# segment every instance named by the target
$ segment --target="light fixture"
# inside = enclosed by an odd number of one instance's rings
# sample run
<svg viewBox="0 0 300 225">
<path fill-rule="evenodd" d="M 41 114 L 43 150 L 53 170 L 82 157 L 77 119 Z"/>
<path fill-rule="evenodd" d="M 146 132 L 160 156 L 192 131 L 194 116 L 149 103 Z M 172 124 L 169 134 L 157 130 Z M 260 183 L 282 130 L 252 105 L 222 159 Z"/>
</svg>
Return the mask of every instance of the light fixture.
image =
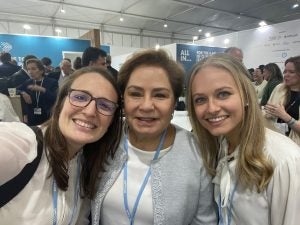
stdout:
<svg viewBox="0 0 300 225">
<path fill-rule="evenodd" d="M 294 4 L 293 4 L 292 8 L 294 9 L 299 7 L 299 5 L 300 4 L 296 3 Z"/>
<path fill-rule="evenodd" d="M 157 51 L 160 47 L 160 45 L 158 44 L 157 45 L 156 43 L 155 48 Z"/>
<path fill-rule="evenodd" d="M 164 28 L 167 28 L 168 26 L 168 24 L 166 22 L 164 25 Z"/>
<path fill-rule="evenodd" d="M 125 19 L 121 16 L 119 20 L 121 21 L 119 22 L 123 22 L 124 20 Z"/>
<path fill-rule="evenodd" d="M 198 40 L 198 36 L 193 36 L 193 41 Z"/>
<path fill-rule="evenodd" d="M 210 33 L 205 33 L 205 37 L 209 38 L 211 35 Z"/>
<path fill-rule="evenodd" d="M 56 27 L 55 32 L 59 34 L 62 33 L 62 30 L 58 28 L 57 29 Z"/>
<path fill-rule="evenodd" d="M 201 33 L 202 31 L 202 29 L 199 29 L 198 32 Z"/>
<path fill-rule="evenodd" d="M 224 41 L 224 44 L 228 44 L 230 41 L 227 37 Z"/>
<path fill-rule="evenodd" d="M 66 12 L 64 8 L 64 0 L 63 0 L 61 4 L 61 7 L 60 12 L 62 13 L 66 13 Z"/>
<path fill-rule="evenodd" d="M 23 28 L 26 30 L 30 30 L 31 29 L 30 25 L 26 24 L 22 26 L 24 27 Z"/>
<path fill-rule="evenodd" d="M 259 23 L 259 27 L 260 25 L 262 27 L 267 25 L 268 24 L 264 21 L 262 21 Z"/>
</svg>

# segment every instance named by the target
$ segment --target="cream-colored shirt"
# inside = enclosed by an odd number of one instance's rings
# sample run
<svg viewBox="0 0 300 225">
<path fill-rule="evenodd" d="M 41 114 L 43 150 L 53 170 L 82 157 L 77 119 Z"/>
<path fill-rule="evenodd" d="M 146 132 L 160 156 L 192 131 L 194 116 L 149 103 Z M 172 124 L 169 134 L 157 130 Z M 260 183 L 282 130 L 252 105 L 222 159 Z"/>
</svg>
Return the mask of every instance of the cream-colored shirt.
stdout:
<svg viewBox="0 0 300 225">
<path fill-rule="evenodd" d="M 39 224 L 44 225 L 53 225 L 53 214 L 54 210 L 53 203 L 53 193 L 52 189 L 53 177 L 47 178 L 51 170 L 44 151 L 37 170 L 30 181 L 20 193 L 8 203 L 0 209 L 0 225 L 35 225 Z M 0 125 L 0 173 L 0 185 L 14 177 L 23 169 L 25 165 L 32 161 L 36 157 L 37 151 L 37 144 L 35 135 L 31 129 L 22 123 L 10 122 L 12 123 L 1 122 Z M 57 225 L 68 225 L 73 211 L 74 215 L 71 224 L 75 224 L 77 219 L 81 203 L 80 197 L 78 197 L 78 203 L 74 202 L 75 185 L 78 174 L 78 159 L 81 155 L 80 153 L 69 162 L 69 186 L 67 191 L 65 192 L 58 189 L 57 218 Z M 72 206 L 77 206 L 74 211 Z"/>
<path fill-rule="evenodd" d="M 0 121 L 9 122 L 16 122 L 20 121 L 20 120 L 13 108 L 13 107 L 9 99 L 6 95 L 0 93 Z"/>
<path fill-rule="evenodd" d="M 227 159 L 237 155 L 239 150 L 238 148 L 229 156 L 223 153 L 228 147 L 225 139 L 221 145 L 222 151 L 217 169 L 217 174 L 213 181 L 215 185 L 215 200 L 222 212 L 222 216 L 224 220 L 224 225 L 228 225 L 227 220 L 232 203 L 232 218 L 231 225 L 294 225 L 299 224 L 300 216 L 300 148 L 287 137 L 271 130 L 267 129 L 266 133 L 265 154 L 273 163 L 274 167 L 274 173 L 266 189 L 260 193 L 254 190 L 244 189 L 238 185 L 231 201 L 231 197 L 236 183 L 235 167 L 237 162 L 236 157 L 231 161 Z M 222 206 L 220 207 L 220 201 Z M 221 202 L 220 200 L 221 193 Z"/>
<path fill-rule="evenodd" d="M 254 82 L 254 87 L 257 95 L 258 101 L 258 103 L 260 103 L 263 95 L 265 86 L 267 85 L 267 81 L 265 80 L 263 80 L 261 84 L 257 85 L 256 86 Z"/>
</svg>

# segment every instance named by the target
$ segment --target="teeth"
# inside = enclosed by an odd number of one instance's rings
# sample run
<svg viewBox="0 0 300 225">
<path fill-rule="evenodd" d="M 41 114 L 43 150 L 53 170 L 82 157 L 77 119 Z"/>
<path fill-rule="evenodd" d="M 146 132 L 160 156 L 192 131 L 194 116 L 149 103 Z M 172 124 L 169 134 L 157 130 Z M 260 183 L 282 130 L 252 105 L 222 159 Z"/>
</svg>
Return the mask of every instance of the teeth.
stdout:
<svg viewBox="0 0 300 225">
<path fill-rule="evenodd" d="M 95 128 L 95 125 L 94 125 L 90 123 L 84 122 L 80 120 L 74 120 L 74 122 L 78 125 L 83 127 L 92 129 Z"/>
<path fill-rule="evenodd" d="M 219 116 L 221 117 L 216 117 L 208 119 L 209 122 L 217 122 L 222 120 L 226 118 L 226 116 Z"/>
</svg>

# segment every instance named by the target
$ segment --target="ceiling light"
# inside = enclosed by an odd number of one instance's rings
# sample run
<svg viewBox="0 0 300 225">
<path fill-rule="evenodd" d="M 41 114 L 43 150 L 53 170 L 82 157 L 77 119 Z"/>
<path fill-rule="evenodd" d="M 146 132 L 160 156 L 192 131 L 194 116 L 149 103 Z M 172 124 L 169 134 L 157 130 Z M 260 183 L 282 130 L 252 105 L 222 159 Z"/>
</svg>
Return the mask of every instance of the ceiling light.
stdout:
<svg viewBox="0 0 300 225">
<path fill-rule="evenodd" d="M 211 34 L 209 33 L 205 33 L 205 37 L 207 37 L 207 38 L 211 36 Z"/>
<path fill-rule="evenodd" d="M 66 13 L 65 9 L 62 7 L 60 11 L 62 13 Z"/>
<path fill-rule="evenodd" d="M 268 24 L 264 21 L 261 21 L 259 24 L 259 26 L 263 27 L 261 26 L 266 26 Z"/>
<path fill-rule="evenodd" d="M 198 36 L 193 36 L 193 38 L 194 42 L 196 40 L 198 40 Z"/>
<path fill-rule="evenodd" d="M 31 29 L 30 25 L 26 24 L 22 26 L 24 27 L 23 28 L 26 30 L 30 30 Z"/>
<path fill-rule="evenodd" d="M 202 32 L 202 29 L 199 29 L 198 31 L 199 33 Z"/>
<path fill-rule="evenodd" d="M 164 25 L 164 28 L 167 28 L 168 26 L 166 22 Z"/>
<path fill-rule="evenodd" d="M 57 29 L 56 27 L 55 32 L 59 34 L 62 33 L 62 30 L 58 28 Z"/>
<path fill-rule="evenodd" d="M 224 42 L 224 44 L 227 44 L 231 41 L 229 39 L 225 39 Z"/>
<path fill-rule="evenodd" d="M 155 48 L 157 51 L 160 47 L 160 45 L 158 44 L 157 45 L 156 43 Z"/>
<path fill-rule="evenodd" d="M 299 5 L 300 4 L 296 3 L 291 7 L 294 9 L 299 7 Z"/>
<path fill-rule="evenodd" d="M 121 16 L 119 20 L 122 22 L 124 21 L 124 18 Z"/>
</svg>

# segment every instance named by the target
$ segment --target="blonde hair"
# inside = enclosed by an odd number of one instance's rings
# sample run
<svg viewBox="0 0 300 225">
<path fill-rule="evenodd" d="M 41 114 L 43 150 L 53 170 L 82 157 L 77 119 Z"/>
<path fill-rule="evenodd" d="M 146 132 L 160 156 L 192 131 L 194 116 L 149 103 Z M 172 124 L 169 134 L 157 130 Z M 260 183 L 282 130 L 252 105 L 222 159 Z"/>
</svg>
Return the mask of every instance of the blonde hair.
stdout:
<svg viewBox="0 0 300 225">
<path fill-rule="evenodd" d="M 188 87 L 187 102 L 190 120 L 193 130 L 199 141 L 200 149 L 204 162 L 204 164 L 210 174 L 215 175 L 218 153 L 219 149 L 218 138 L 210 134 L 208 130 L 203 127 L 199 122 L 195 113 L 191 90 L 191 86 L 196 74 L 202 69 L 209 66 L 225 70 L 231 74 L 236 84 L 240 94 L 243 107 L 243 118 L 240 127 L 240 136 L 239 151 L 236 169 L 236 172 L 239 182 L 246 187 L 256 187 L 259 192 L 265 188 L 269 182 L 273 173 L 273 167 L 271 161 L 267 159 L 263 151 L 265 140 L 265 129 L 263 121 L 263 117 L 258 104 L 256 94 L 252 85 L 248 77 L 248 71 L 241 63 L 233 57 L 226 54 L 215 54 L 201 61 L 193 67 L 191 74 Z"/>
</svg>

